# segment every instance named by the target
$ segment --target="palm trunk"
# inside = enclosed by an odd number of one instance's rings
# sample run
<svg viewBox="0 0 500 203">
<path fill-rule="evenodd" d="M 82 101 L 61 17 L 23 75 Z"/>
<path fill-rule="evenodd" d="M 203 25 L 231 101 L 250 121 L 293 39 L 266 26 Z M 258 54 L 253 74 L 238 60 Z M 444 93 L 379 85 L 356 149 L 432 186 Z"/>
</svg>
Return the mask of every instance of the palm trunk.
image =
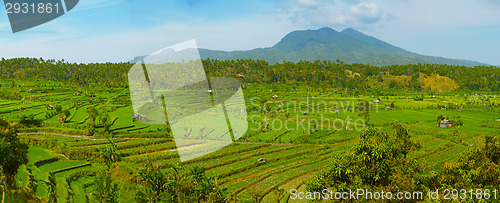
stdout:
<svg viewBox="0 0 500 203">
<path fill-rule="evenodd" d="M 6 181 L 4 177 L 3 183 L 4 183 L 3 187 L 2 202 L 3 203 L 5 202 L 5 198 L 6 188 Z"/>
</svg>

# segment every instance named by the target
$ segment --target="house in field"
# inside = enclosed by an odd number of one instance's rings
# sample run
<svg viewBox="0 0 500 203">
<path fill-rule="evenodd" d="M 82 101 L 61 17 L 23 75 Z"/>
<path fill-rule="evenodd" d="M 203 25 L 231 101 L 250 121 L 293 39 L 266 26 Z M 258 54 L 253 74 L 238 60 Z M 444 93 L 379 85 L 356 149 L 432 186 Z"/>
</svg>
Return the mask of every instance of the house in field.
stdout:
<svg viewBox="0 0 500 203">
<path fill-rule="evenodd" d="M 33 90 L 32 89 L 28 89 L 27 92 L 32 92 Z"/>
<path fill-rule="evenodd" d="M 452 123 L 448 120 L 444 119 L 446 120 L 442 120 L 440 121 L 442 122 L 438 123 L 438 127 L 442 127 L 444 128 L 449 127 L 453 127 Z"/>
<path fill-rule="evenodd" d="M 258 161 L 260 163 L 265 163 L 266 162 L 266 158 L 259 158 Z"/>
<path fill-rule="evenodd" d="M 277 99 L 279 97 L 277 95 L 273 95 L 272 98 L 273 99 Z"/>
<path fill-rule="evenodd" d="M 337 108 L 334 112 L 334 113 L 339 114 L 340 112 Z"/>
<path fill-rule="evenodd" d="M 380 100 L 373 100 L 372 103 L 380 103 Z"/>
<path fill-rule="evenodd" d="M 50 104 L 45 108 L 48 110 L 53 110 L 54 106 L 51 104 Z"/>
<path fill-rule="evenodd" d="M 385 109 L 386 110 L 391 110 L 391 107 L 390 106 L 386 106 Z"/>
<path fill-rule="evenodd" d="M 139 121 L 147 121 L 148 117 L 139 113 L 135 113 L 132 117 L 132 119 Z"/>
</svg>

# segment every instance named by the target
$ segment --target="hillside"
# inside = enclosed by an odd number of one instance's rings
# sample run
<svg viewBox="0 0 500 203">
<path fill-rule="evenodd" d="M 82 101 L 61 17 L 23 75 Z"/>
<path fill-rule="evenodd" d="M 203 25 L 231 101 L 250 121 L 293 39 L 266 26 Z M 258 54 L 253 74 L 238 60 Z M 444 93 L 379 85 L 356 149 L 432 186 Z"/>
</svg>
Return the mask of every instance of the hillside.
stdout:
<svg viewBox="0 0 500 203">
<path fill-rule="evenodd" d="M 202 58 L 210 58 L 222 60 L 250 59 L 248 58 L 264 60 L 272 64 L 285 61 L 296 62 L 303 60 L 307 61 L 324 60 L 336 61 L 338 59 L 346 63 L 357 63 L 370 64 L 379 66 L 412 64 L 423 63 L 431 63 L 472 66 L 481 65 L 487 65 L 479 62 L 430 56 L 426 56 L 410 52 L 373 37 L 364 34 L 352 28 L 348 28 L 340 32 L 327 27 L 316 30 L 306 30 L 294 31 L 288 34 L 279 41 L 276 45 L 266 48 L 257 48 L 252 50 L 242 51 L 224 51 L 204 49 L 200 49 L 200 54 Z"/>
</svg>

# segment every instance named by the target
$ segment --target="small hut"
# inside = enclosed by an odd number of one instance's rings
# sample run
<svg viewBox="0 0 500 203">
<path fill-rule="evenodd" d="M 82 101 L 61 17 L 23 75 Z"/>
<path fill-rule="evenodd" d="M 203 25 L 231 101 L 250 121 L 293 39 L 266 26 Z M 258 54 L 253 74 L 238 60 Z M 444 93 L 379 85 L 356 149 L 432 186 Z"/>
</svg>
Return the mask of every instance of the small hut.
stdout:
<svg viewBox="0 0 500 203">
<path fill-rule="evenodd" d="M 391 107 L 390 106 L 386 106 L 385 109 L 386 110 L 391 110 Z"/>
<path fill-rule="evenodd" d="M 438 123 L 438 127 L 442 127 L 444 128 L 449 127 L 453 127 L 452 123 L 448 120 L 444 119 L 446 120 L 442 120 L 440 121 L 442 122 Z"/>
<path fill-rule="evenodd" d="M 372 103 L 380 103 L 380 100 L 373 100 Z"/>
<path fill-rule="evenodd" d="M 55 107 L 51 104 L 50 104 L 45 108 L 48 110 L 53 110 L 53 107 Z"/>
<path fill-rule="evenodd" d="M 148 117 L 139 113 L 135 113 L 132 117 L 132 119 L 139 121 L 147 121 L 147 119 Z"/>
<path fill-rule="evenodd" d="M 272 97 L 273 99 L 277 99 L 279 97 L 277 95 L 273 95 Z"/>
<path fill-rule="evenodd" d="M 266 158 L 259 158 L 258 161 L 260 163 L 265 163 L 266 162 Z"/>
</svg>

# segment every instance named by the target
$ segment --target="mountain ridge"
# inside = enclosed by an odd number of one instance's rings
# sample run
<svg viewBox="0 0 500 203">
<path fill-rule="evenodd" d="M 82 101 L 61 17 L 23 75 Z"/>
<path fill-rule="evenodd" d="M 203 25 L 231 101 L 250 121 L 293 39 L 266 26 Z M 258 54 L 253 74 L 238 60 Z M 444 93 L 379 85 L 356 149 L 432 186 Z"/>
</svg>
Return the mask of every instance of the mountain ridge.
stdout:
<svg viewBox="0 0 500 203">
<path fill-rule="evenodd" d="M 310 29 L 293 31 L 284 36 L 281 40 L 272 47 L 260 48 L 242 51 L 227 51 L 204 49 L 200 49 L 200 56 L 203 58 L 209 58 L 223 60 L 250 59 L 248 58 L 264 60 L 272 64 L 279 63 L 284 61 L 297 62 L 301 60 L 311 61 L 320 60 L 327 60 L 334 61 L 338 59 L 346 63 L 362 63 L 380 66 L 413 64 L 422 63 L 431 63 L 472 66 L 483 65 L 489 65 L 484 63 L 473 61 L 457 59 L 451 59 L 440 57 L 423 55 L 411 52 L 395 46 L 371 36 L 369 36 L 352 28 L 346 28 L 340 32 L 328 27 L 325 27 L 315 30 Z"/>
<path fill-rule="evenodd" d="M 430 63 L 471 66 L 484 65 L 490 65 L 481 62 L 457 59 L 451 59 L 440 57 L 423 55 L 411 52 L 371 36 L 365 34 L 352 28 L 346 28 L 340 32 L 328 27 L 324 27 L 319 29 L 298 30 L 290 32 L 286 35 L 277 43 L 271 47 L 257 48 L 251 50 L 233 51 L 212 50 L 200 48 L 199 51 L 201 58 L 206 59 L 206 58 L 223 60 L 249 59 L 260 60 L 264 60 L 271 64 L 280 63 L 286 61 L 292 62 L 305 61 L 327 60 L 332 61 L 340 60 L 347 64 L 356 63 L 369 64 L 378 66 L 399 65 L 426 63 Z"/>
</svg>

